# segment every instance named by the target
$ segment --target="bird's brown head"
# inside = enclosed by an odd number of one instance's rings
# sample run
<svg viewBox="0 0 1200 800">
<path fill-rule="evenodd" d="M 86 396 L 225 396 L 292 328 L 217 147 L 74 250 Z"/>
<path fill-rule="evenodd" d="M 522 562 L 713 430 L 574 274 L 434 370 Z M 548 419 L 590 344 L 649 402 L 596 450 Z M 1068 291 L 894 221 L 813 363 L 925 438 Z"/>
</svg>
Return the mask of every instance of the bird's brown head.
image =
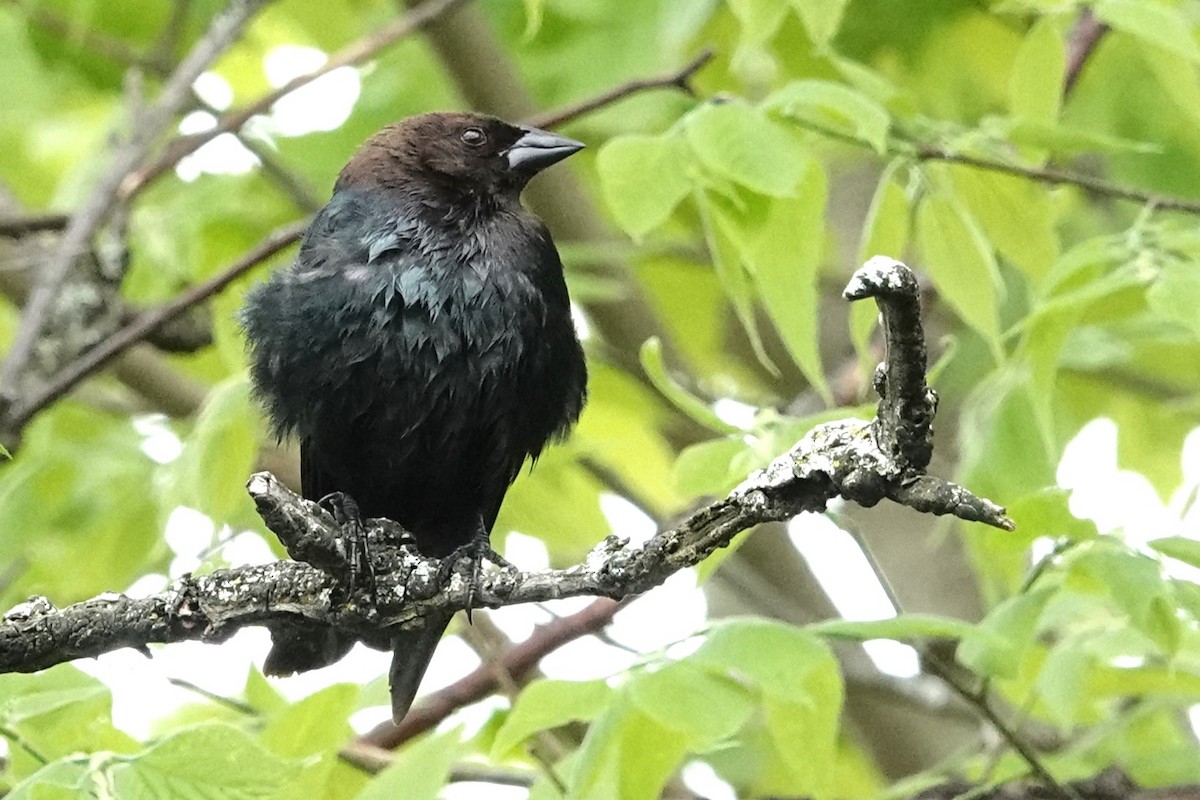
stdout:
<svg viewBox="0 0 1200 800">
<path fill-rule="evenodd" d="M 415 187 L 440 187 L 449 192 L 474 195 L 505 194 L 516 195 L 534 174 L 578 151 L 584 145 L 571 139 L 534 128 L 512 125 L 494 117 L 471 113 L 440 112 L 410 117 L 384 128 L 362 146 L 341 172 L 335 189 L 407 189 Z"/>
</svg>

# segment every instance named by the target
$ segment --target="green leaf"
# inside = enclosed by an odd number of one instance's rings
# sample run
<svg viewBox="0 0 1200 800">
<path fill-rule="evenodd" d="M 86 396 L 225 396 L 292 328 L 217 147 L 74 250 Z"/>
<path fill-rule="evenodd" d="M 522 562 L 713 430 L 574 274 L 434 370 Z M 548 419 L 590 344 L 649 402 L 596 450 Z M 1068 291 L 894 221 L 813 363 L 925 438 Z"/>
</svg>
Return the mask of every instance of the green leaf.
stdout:
<svg viewBox="0 0 1200 800">
<path fill-rule="evenodd" d="M 1138 53 L 1156 79 L 1158 86 L 1180 112 L 1189 117 L 1194 124 L 1200 120 L 1200 79 L 1195 64 L 1195 59 L 1171 50 L 1158 47 L 1140 47 Z M 1155 5 L 1152 1 L 1146 5 Z"/>
<path fill-rule="evenodd" d="M 234 726 L 216 723 L 197 726 L 176 732 L 111 771 L 118 796 L 131 800 L 156 800 L 167 797 L 220 797 L 229 799 L 274 797 L 291 779 L 297 763 L 280 758 L 264 749 L 256 740 Z"/>
<path fill-rule="evenodd" d="M 165 468 L 171 478 L 169 505 L 184 505 L 207 514 L 219 524 L 247 519 L 254 511 L 244 488 L 259 451 L 257 413 L 250 399 L 250 386 L 246 374 L 240 374 L 223 381 L 210 392 L 184 445 L 181 456 Z"/>
<path fill-rule="evenodd" d="M 358 685 L 342 683 L 330 686 L 282 709 L 271 716 L 261 733 L 261 743 L 277 755 L 287 758 L 297 758 L 319 755 L 335 756 L 350 734 L 349 717 L 356 709 L 359 692 Z"/>
<path fill-rule="evenodd" d="M 768 96 L 763 103 L 763 108 L 783 116 L 795 118 L 803 122 L 831 123 L 835 128 L 870 144 L 877 153 L 884 154 L 887 148 L 887 138 L 890 127 L 890 115 L 884 107 L 867 95 L 842 84 L 821 80 L 811 79 L 791 83 Z"/>
<path fill-rule="evenodd" d="M 740 46 L 761 46 L 770 40 L 778 30 L 788 11 L 787 0 L 728 0 L 729 9 L 738 20 L 741 27 Z"/>
<path fill-rule="evenodd" d="M 784 624 L 760 619 L 723 620 L 714 627 L 705 642 L 690 659 L 695 663 L 717 670 L 738 680 L 747 680 L 761 691 L 766 723 L 772 744 L 782 754 L 782 762 L 790 772 L 795 794 L 821 796 L 828 793 L 832 779 L 843 690 L 838 664 L 829 649 L 811 633 Z"/>
<path fill-rule="evenodd" d="M 1016 145 L 1043 150 L 1059 155 L 1072 155 L 1086 153 L 1160 153 L 1162 148 L 1155 144 L 1123 138 L 1058 122 L 1051 123 L 1025 119 L 1008 119 L 986 127 Z"/>
<path fill-rule="evenodd" d="M 537 34 L 541 28 L 544 16 L 545 6 L 545 0 L 523 0 L 526 17 L 526 25 L 523 37 L 526 41 L 533 39 Z"/>
<path fill-rule="evenodd" d="M 357 795 L 356 800 L 394 800 L 399 797 L 405 800 L 436 800 L 446 783 L 460 746 L 460 729 L 456 727 L 443 733 L 430 734 L 408 745 L 397 753 L 392 763 L 382 771 Z"/>
<path fill-rule="evenodd" d="M 1146 298 L 1152 311 L 1163 319 L 1172 321 L 1184 328 L 1194 337 L 1200 340 L 1200 274 L 1195 263 L 1172 262 L 1164 266 L 1159 272 L 1154 284 L 1147 291 Z"/>
<path fill-rule="evenodd" d="M 932 195 L 925 198 L 918 209 L 917 218 L 918 239 L 924 256 L 923 265 L 932 278 L 940 294 L 955 311 L 961 320 L 979 333 L 990 346 L 997 361 L 1003 363 L 1004 353 L 1001 341 L 998 308 L 998 269 L 991 249 L 973 221 L 957 203 L 940 195 Z"/>
<path fill-rule="evenodd" d="M 824 171 L 815 162 L 804 178 L 796 198 L 757 198 L 758 202 L 750 199 L 737 211 L 729 204 L 717 204 L 718 218 L 725 220 L 731 239 L 758 290 L 758 296 L 794 361 L 809 381 L 830 405 L 832 400 L 826 381 L 817 341 L 817 325 L 819 318 L 818 275 L 824 231 L 824 217 L 827 189 Z"/>
<path fill-rule="evenodd" d="M 4 795 L 5 800 L 77 800 L 78 798 L 94 796 L 95 780 L 86 758 L 76 755 L 48 763 L 20 782 Z"/>
<path fill-rule="evenodd" d="M 800 17 L 808 33 L 809 37 L 819 52 L 826 51 L 830 43 L 836 35 L 841 24 L 844 12 L 849 0 L 791 0 L 793 7 Z"/>
<path fill-rule="evenodd" d="M 742 436 L 733 436 L 701 442 L 687 447 L 679 454 L 674 464 L 673 471 L 678 491 L 684 496 L 722 495 L 745 478 L 747 473 L 738 462 L 738 458 L 749 448 Z"/>
<path fill-rule="evenodd" d="M 1147 543 L 1150 547 L 1166 556 L 1180 561 L 1196 568 L 1200 568 L 1200 541 L 1192 538 L 1181 536 L 1169 536 L 1151 540 Z"/>
<path fill-rule="evenodd" d="M 885 168 L 872 198 L 863 227 L 861 243 L 857 260 L 862 263 L 877 255 L 885 255 L 900 260 L 903 256 L 908 237 L 910 214 L 910 208 L 907 194 L 904 189 L 896 180 L 896 174 L 902 163 L 896 159 Z"/>
<path fill-rule="evenodd" d="M 1017 52 L 1009 82 L 1009 108 L 1014 117 L 1052 124 L 1058 117 L 1061 108 L 1066 64 L 1066 53 L 1062 36 L 1054 19 L 1050 17 L 1043 17 L 1028 32 Z"/>
<path fill-rule="evenodd" d="M 1026 652 L 1034 641 L 1038 621 L 1048 602 L 1059 590 L 1058 585 L 1040 585 L 1028 592 L 1011 597 L 1000 604 L 962 640 L 956 655 L 960 662 L 980 675 L 1007 678 L 1016 675 Z"/>
<path fill-rule="evenodd" d="M 685 141 L 676 135 L 649 136 L 631 135 L 612 138 L 599 151 L 596 164 L 605 201 L 620 226 L 635 240 L 639 240 L 666 221 L 678 205 L 692 190 L 692 154 Z"/>
<path fill-rule="evenodd" d="M 712 259 L 714 270 L 723 290 L 751 344 L 753 350 L 760 363 L 773 374 L 779 373 L 767 354 L 757 324 L 751 279 L 727 231 L 732 224 L 717 210 L 720 197 L 699 190 L 695 195 L 706 243 Z"/>
<path fill-rule="evenodd" d="M 640 800 L 659 796 L 665 783 L 681 764 L 686 753 L 686 745 L 678 733 L 636 708 L 625 695 L 620 695 L 590 727 L 574 762 L 567 795 L 572 800 Z"/>
<path fill-rule="evenodd" d="M 716 174 L 764 194 L 781 197 L 793 196 L 812 159 L 800 139 L 786 127 L 759 110 L 736 101 L 701 106 L 688 117 L 686 128 L 687 140 L 703 165 Z"/>
<path fill-rule="evenodd" d="M 666 665 L 657 670 L 638 673 L 625 688 L 631 703 L 661 725 L 674 731 L 689 752 L 702 752 L 716 746 L 735 734 L 743 725 L 757 706 L 756 698 L 752 692 L 725 675 L 712 673 L 687 660 Z"/>
<path fill-rule="evenodd" d="M 829 638 L 862 641 L 877 639 L 891 639 L 900 641 L 923 638 L 963 639 L 975 629 L 972 624 L 957 619 L 928 614 L 904 614 L 889 619 L 858 621 L 835 619 L 809 625 L 805 629 L 816 635 Z"/>
<path fill-rule="evenodd" d="M 817 343 L 818 301 L 817 290 L 820 250 L 824 232 L 824 211 L 827 192 L 824 173 L 814 161 L 795 198 L 773 198 L 743 193 L 734 203 L 717 197 L 712 204 L 713 217 L 726 235 L 758 290 L 757 294 L 794 361 L 809 381 L 828 402 L 832 402 L 824 374 Z"/>
<path fill-rule="evenodd" d="M 611 700 L 614 691 L 602 680 L 578 681 L 543 679 L 529 684 L 521 693 L 497 734 L 492 746 L 492 757 L 502 758 L 536 732 L 555 728 L 575 720 L 590 721 L 603 711 Z"/>
<path fill-rule="evenodd" d="M 707 402 L 691 394 L 669 375 L 663 357 L 661 341 L 656 337 L 652 337 L 642 344 L 639 356 L 641 366 L 652 383 L 669 401 L 695 421 L 720 433 L 737 433 L 739 429 L 720 419 Z"/>
<path fill-rule="evenodd" d="M 1092 7 L 1098 18 L 1116 30 L 1132 35 L 1148 43 L 1172 52 L 1194 62 L 1200 63 L 1200 50 L 1191 32 L 1189 24 L 1177 9 L 1153 0 L 1100 0 Z"/>
<path fill-rule="evenodd" d="M 1038 184 L 1018 177 L 963 167 L 951 167 L 948 171 L 956 191 L 997 250 L 1036 283 L 1050 270 L 1060 255 L 1058 237 L 1054 229 L 1055 214 L 1046 190 Z"/>
<path fill-rule="evenodd" d="M 9 451 L 5 448 L 3 444 L 0 444 L 0 459 L 7 460 L 11 460 L 11 455 Z"/>
</svg>

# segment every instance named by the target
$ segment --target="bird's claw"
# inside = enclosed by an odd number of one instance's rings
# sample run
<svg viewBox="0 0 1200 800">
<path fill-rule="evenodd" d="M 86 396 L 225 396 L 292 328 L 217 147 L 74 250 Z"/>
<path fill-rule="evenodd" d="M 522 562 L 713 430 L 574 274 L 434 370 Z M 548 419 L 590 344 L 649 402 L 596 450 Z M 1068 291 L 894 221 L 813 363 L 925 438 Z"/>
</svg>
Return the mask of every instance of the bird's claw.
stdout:
<svg viewBox="0 0 1200 800">
<path fill-rule="evenodd" d="M 361 583 L 371 597 L 375 598 L 376 588 L 374 568 L 365 527 L 358 504 L 351 496 L 343 492 L 333 492 L 320 499 L 317 504 L 327 510 L 342 529 L 342 535 L 347 547 L 348 581 L 348 590 L 350 595 L 354 595 Z"/>
<path fill-rule="evenodd" d="M 442 560 L 439 566 L 437 581 L 438 586 L 444 586 L 460 561 L 465 558 L 470 561 L 470 569 L 467 575 L 468 593 L 466 613 L 468 622 L 472 622 L 472 611 L 479 587 L 482 581 L 482 568 L 485 560 L 490 562 L 503 569 L 516 570 L 515 566 L 491 547 L 489 534 L 482 526 L 475 536 L 467 543 L 458 547 Z"/>
</svg>

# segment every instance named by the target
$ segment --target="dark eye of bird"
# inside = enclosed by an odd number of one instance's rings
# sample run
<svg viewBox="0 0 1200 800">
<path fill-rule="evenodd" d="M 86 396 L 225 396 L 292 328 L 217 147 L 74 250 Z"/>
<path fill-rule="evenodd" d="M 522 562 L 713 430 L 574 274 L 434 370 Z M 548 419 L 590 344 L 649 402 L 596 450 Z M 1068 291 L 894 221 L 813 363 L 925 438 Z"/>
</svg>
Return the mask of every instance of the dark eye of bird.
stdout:
<svg viewBox="0 0 1200 800">
<path fill-rule="evenodd" d="M 463 142 L 469 146 L 476 147 L 484 144 L 487 140 L 487 136 L 481 129 L 472 127 L 463 131 L 460 137 Z"/>
</svg>

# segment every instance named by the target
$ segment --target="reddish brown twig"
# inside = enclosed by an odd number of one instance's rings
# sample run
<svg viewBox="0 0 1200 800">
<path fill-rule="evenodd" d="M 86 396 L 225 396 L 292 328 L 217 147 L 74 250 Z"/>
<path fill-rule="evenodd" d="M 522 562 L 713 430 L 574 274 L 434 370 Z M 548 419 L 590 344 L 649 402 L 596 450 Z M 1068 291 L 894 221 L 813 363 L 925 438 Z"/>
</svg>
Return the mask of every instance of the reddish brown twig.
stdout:
<svg viewBox="0 0 1200 800">
<path fill-rule="evenodd" d="M 455 683 L 430 695 L 412 709 L 399 726 L 387 721 L 360 737 L 360 741 L 379 747 L 393 749 L 434 727 L 455 711 L 492 694 L 500 685 L 497 670 L 502 670 L 518 682 L 547 655 L 572 641 L 601 629 L 608 624 L 624 602 L 603 598 L 593 602 L 577 613 L 557 619 L 540 627 L 527 639 L 504 654 L 495 665 L 485 664 Z"/>
<path fill-rule="evenodd" d="M 1101 39 L 1108 30 L 1108 26 L 1101 22 L 1090 8 L 1084 8 L 1081 13 L 1070 35 L 1067 45 L 1066 67 L 1064 77 L 1063 96 L 1068 96 L 1075 86 L 1085 65 Z"/>
</svg>

